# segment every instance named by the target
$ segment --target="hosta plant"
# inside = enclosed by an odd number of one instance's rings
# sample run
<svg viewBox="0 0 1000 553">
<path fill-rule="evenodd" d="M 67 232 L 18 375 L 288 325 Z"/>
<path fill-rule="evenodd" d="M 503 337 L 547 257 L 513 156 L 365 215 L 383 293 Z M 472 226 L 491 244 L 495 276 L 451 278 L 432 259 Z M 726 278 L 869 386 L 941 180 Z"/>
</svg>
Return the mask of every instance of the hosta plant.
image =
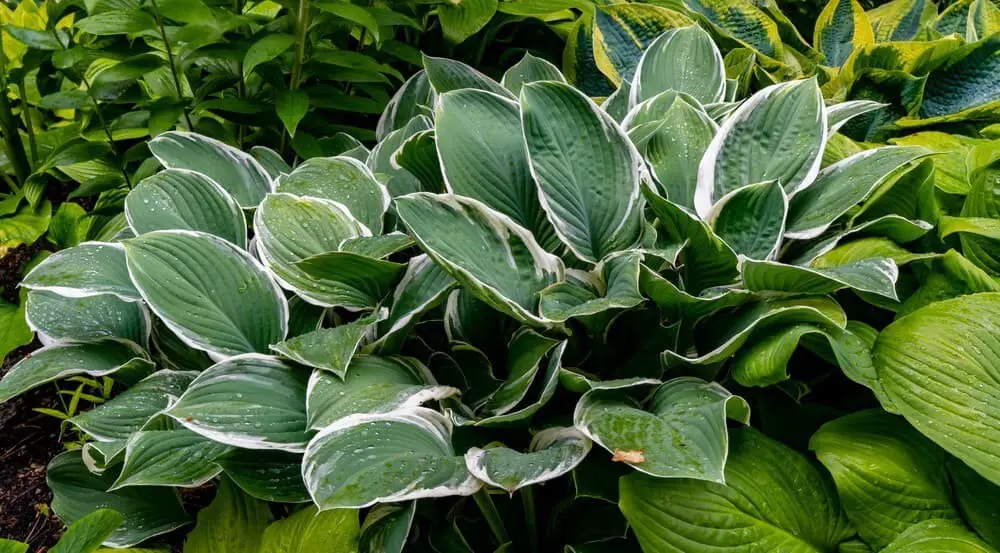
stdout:
<svg viewBox="0 0 1000 553">
<path fill-rule="evenodd" d="M 250 155 L 199 134 L 168 131 L 148 144 L 163 169 L 138 183 L 124 201 L 128 229 L 111 239 L 59 251 L 26 275 L 27 319 L 46 344 L 0 380 L 0 400 L 72 374 L 111 375 L 126 388 L 115 398 L 68 421 L 92 440 L 55 458 L 47 470 L 55 511 L 69 523 L 100 506 L 118 510 L 126 521 L 105 540 L 114 547 L 131 547 L 192 522 L 174 490 L 219 482 L 216 500 L 200 514 L 185 551 L 312 551 L 319 542 L 336 551 L 702 551 L 993 551 L 998 489 L 993 425 L 995 296 L 995 279 L 975 264 L 992 257 L 983 232 L 955 230 L 980 246 L 950 252 L 931 230 L 951 205 L 935 190 L 932 151 L 912 144 L 830 151 L 840 126 L 884 106 L 868 100 L 827 105 L 815 77 L 776 84 L 746 97 L 709 33 L 688 24 L 659 35 L 640 56 L 631 79 L 601 105 L 574 88 L 552 64 L 527 55 L 496 81 L 466 65 L 434 56 L 395 94 L 378 124 L 376 147 L 284 166 L 274 155 Z M 286 504 L 291 516 L 272 522 L 267 502 Z M 990 156 L 977 155 L 975 175 L 993 175 Z M 951 221 L 966 228 L 989 214 L 970 213 Z M 937 345 L 937 335 L 951 323 L 960 330 Z"/>
</svg>

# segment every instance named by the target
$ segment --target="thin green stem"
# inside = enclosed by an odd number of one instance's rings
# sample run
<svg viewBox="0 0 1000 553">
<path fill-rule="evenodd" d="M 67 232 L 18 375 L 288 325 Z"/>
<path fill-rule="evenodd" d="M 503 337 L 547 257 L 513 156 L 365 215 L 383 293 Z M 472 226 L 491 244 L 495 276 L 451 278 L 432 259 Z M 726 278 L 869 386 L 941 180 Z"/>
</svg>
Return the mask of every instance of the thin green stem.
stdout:
<svg viewBox="0 0 1000 553">
<path fill-rule="evenodd" d="M 183 100 L 184 96 L 175 61 L 170 43 L 166 35 L 161 15 L 155 0 L 150 0 L 156 22 L 162 39 L 164 43 L 170 69 L 178 96 L 178 100 Z M 194 128 L 186 109 L 182 111 L 188 130 L 193 131 Z"/>
<path fill-rule="evenodd" d="M 504 525 L 495 505 L 486 488 L 482 488 L 473 495 L 473 497 L 476 503 L 482 513 L 494 536 L 497 541 L 498 545 L 503 545 L 509 541 Z"/>
<path fill-rule="evenodd" d="M 298 88 L 301 83 L 305 52 L 306 37 L 309 25 L 310 5 L 308 0 L 300 0 L 296 21 L 295 38 L 295 46 L 292 71 L 290 78 L 289 88 L 293 90 Z"/>
<path fill-rule="evenodd" d="M 529 541 L 530 553 L 539 553 L 539 539 L 536 520 L 536 514 L 534 488 L 528 485 L 520 490 L 523 505 L 525 521 Z"/>
<path fill-rule="evenodd" d="M 39 162 L 37 144 L 32 121 L 31 116 L 30 108 L 27 101 L 27 93 L 23 77 L 18 86 L 22 104 L 22 118 L 24 122 L 27 133 L 31 155 L 32 167 L 36 166 Z"/>
</svg>

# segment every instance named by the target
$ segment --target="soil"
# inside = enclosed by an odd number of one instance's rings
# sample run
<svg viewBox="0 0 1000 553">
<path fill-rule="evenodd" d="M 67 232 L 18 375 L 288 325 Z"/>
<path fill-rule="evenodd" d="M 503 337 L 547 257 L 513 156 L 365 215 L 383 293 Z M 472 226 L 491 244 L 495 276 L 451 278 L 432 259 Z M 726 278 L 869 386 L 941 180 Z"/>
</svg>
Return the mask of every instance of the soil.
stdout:
<svg viewBox="0 0 1000 553">
<path fill-rule="evenodd" d="M 36 407 L 56 408 L 57 402 L 50 387 L 44 387 L 0 405 L 0 537 L 22 541 L 30 545 L 29 551 L 42 552 L 53 546 L 61 534 L 62 524 L 47 508 L 51 498 L 45 479 L 45 465 L 64 448 L 59 441 L 60 425 L 57 419 L 31 411 Z M 36 342 L 13 351 L 3 363 L 0 373 L 6 374 L 10 366 L 41 345 Z"/>
</svg>

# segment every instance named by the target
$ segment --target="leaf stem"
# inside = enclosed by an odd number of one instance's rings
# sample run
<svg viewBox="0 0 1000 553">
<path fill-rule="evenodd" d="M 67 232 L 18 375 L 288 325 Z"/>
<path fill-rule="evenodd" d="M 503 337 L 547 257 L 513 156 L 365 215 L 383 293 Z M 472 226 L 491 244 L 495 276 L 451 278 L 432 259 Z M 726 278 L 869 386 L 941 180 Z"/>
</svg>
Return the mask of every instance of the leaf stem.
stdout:
<svg viewBox="0 0 1000 553">
<path fill-rule="evenodd" d="M 536 513 L 534 489 L 531 485 L 520 490 L 524 511 L 525 522 L 529 541 L 530 553 L 539 553 L 539 539 L 536 521 Z"/>
<path fill-rule="evenodd" d="M 499 545 L 503 545 L 509 541 L 504 525 L 493 501 L 485 487 L 475 493 L 473 497 L 484 517 Z"/>
<path fill-rule="evenodd" d="M 151 7 L 162 39 L 164 43 L 170 69 L 177 92 L 179 100 L 183 101 L 184 96 L 171 46 L 166 35 L 161 15 L 155 0 L 150 0 Z M 189 131 L 193 131 L 194 129 L 188 113 L 186 109 L 182 109 L 182 113 Z"/>
<path fill-rule="evenodd" d="M 30 108 L 27 101 L 27 93 L 24 78 L 18 84 L 22 105 L 22 115 L 27 133 L 32 160 L 32 166 L 35 167 L 39 163 L 37 143 L 31 118 Z"/>
</svg>

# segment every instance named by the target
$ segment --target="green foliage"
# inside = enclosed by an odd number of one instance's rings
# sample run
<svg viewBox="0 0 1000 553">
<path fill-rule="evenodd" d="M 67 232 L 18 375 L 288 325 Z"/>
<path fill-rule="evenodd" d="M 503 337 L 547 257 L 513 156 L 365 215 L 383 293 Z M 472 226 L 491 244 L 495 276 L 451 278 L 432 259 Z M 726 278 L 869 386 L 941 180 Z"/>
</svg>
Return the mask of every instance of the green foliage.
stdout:
<svg viewBox="0 0 1000 553">
<path fill-rule="evenodd" d="M 22 280 L 27 325 L 46 344 L 0 380 L 4 401 L 47 382 L 112 376 L 125 390 L 65 419 L 88 441 L 52 461 L 48 475 L 55 513 L 72 523 L 100 505 L 116 509 L 123 518 L 104 543 L 118 548 L 142 544 L 191 522 L 172 490 L 218 482 L 216 499 L 197 516 L 185 552 L 337 552 L 686 551 L 996 551 L 999 510 L 997 304 L 1000 300 L 1000 157 L 995 6 L 984 1 L 939 8 L 919 0 L 897 0 L 867 11 L 855 1 L 832 0 L 816 19 L 811 46 L 773 3 L 703 0 L 684 3 L 461 2 L 388 11 L 340 1 L 245 6 L 215 40 L 204 26 L 230 8 L 161 0 L 129 10 L 88 11 L 65 39 L 96 38 L 69 49 L 112 48 L 123 34 L 151 49 L 104 63 L 90 75 L 94 117 L 139 76 L 153 103 L 151 73 L 211 81 L 183 95 L 174 122 L 145 144 L 116 166 L 126 185 L 115 198 L 123 210 L 114 231 L 82 244 L 66 222 L 93 217 L 59 207 L 58 251 L 33 268 Z M 431 16 L 451 42 L 481 39 L 474 66 L 432 50 L 404 59 L 421 67 L 407 78 L 384 57 Z M 565 36 L 562 68 L 530 53 L 494 64 L 487 43 L 510 26 Z M 375 130 L 342 135 L 312 91 L 345 83 L 338 97 L 384 99 Z M 266 103 L 267 118 L 228 117 L 221 99 Z M 43 52 L 61 45 L 22 25 L 7 34 Z M 203 41 L 193 66 L 175 66 L 187 53 L 185 40 Z M 214 63 L 236 44 L 243 65 Z M 332 22 L 352 29 L 345 35 L 324 35 Z M 391 99 L 372 90 L 400 83 Z M 235 69 L 231 81 L 208 78 Z M 114 132 L 105 154 L 116 158 Z"/>
</svg>

